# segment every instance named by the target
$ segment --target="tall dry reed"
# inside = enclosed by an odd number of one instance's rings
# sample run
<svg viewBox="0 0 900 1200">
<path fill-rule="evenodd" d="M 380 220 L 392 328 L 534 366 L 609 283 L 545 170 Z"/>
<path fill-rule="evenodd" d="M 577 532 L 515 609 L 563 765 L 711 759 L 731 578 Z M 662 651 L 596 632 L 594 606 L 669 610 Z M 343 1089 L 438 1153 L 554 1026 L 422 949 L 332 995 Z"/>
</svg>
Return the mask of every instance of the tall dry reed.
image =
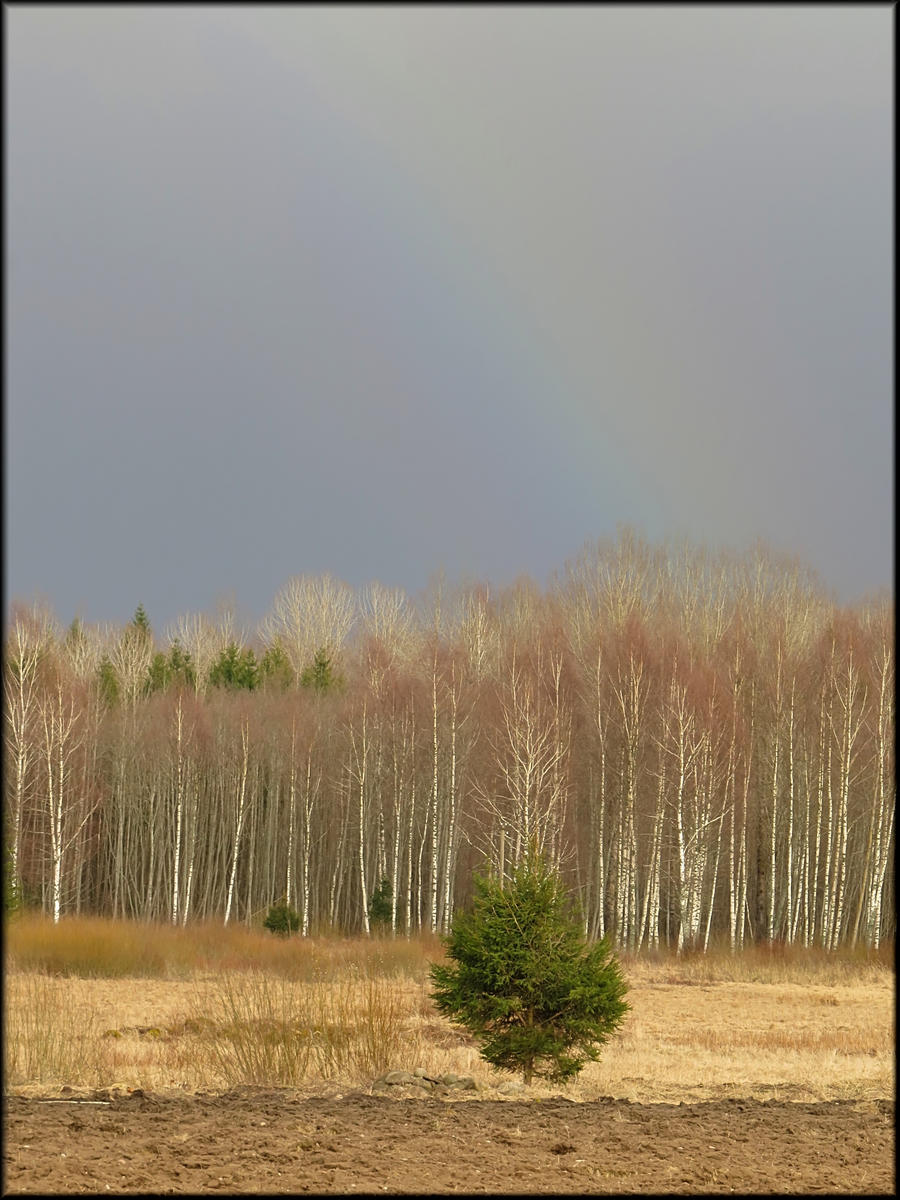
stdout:
<svg viewBox="0 0 900 1200">
<path fill-rule="evenodd" d="M 39 973 L 27 972 L 7 982 L 4 1009 L 4 1074 L 8 1085 L 26 1082 L 63 1081 L 70 1084 L 99 1084 L 106 1070 L 106 1056 L 95 1016 L 86 998 L 72 991 L 72 986 Z"/>
<path fill-rule="evenodd" d="M 784 983 L 836 985 L 854 982 L 876 982 L 890 976 L 894 969 L 894 945 L 892 941 L 883 943 L 877 951 L 861 946 L 830 952 L 820 948 L 780 942 L 754 944 L 733 955 L 726 945 L 715 945 L 707 952 L 693 951 L 679 955 L 667 950 L 650 953 L 628 953 L 619 955 L 627 974 L 634 979 L 652 979 L 656 982 L 685 984 L 744 983 L 780 984 Z"/>
<path fill-rule="evenodd" d="M 60 975 L 93 978 L 188 978 L 197 973 L 258 970 L 291 979 L 341 978 L 351 967 L 366 976 L 390 978 L 422 976 L 429 962 L 442 957 L 440 938 L 426 934 L 410 938 L 278 937 L 259 927 L 208 921 L 179 926 L 91 917 L 64 917 L 57 925 L 45 917 L 25 914 L 7 923 L 6 954 L 8 970 L 34 970 Z"/>
<path fill-rule="evenodd" d="M 386 979 L 347 976 L 337 981 L 299 982 L 255 971 L 248 973 L 226 975 L 215 998 L 196 1001 L 191 1024 L 200 1037 L 203 1054 L 216 1076 L 227 1085 L 246 1084 L 298 1085 L 310 1079 L 369 1079 L 395 1065 L 402 1051 L 402 1004 L 396 988 Z"/>
</svg>

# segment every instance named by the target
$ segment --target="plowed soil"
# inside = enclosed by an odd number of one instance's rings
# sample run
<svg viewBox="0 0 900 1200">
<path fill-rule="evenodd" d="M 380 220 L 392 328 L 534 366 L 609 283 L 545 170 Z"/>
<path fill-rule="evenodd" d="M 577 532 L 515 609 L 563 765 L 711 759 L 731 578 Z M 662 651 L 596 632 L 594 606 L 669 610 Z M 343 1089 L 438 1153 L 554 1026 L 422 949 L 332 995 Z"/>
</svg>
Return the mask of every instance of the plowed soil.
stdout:
<svg viewBox="0 0 900 1200">
<path fill-rule="evenodd" d="M 374 1096 L 361 1092 L 309 1097 L 283 1090 L 241 1088 L 222 1095 L 184 1095 L 96 1093 L 90 1098 L 12 1096 L 5 1102 L 4 1193 L 196 1193 L 214 1190 L 233 1193 L 698 1193 L 894 1193 L 894 1101 L 787 1102 L 730 1099 L 689 1105 L 641 1104 L 608 1098 L 578 1103 L 559 1097 L 528 1101 Z"/>
</svg>

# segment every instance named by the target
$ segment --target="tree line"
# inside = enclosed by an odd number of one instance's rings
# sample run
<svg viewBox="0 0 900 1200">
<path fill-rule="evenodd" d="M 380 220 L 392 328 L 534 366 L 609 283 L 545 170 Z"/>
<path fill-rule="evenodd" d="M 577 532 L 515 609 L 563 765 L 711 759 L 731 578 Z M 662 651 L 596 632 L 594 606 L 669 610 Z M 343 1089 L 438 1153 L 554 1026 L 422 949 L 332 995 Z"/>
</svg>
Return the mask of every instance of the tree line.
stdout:
<svg viewBox="0 0 900 1200">
<path fill-rule="evenodd" d="M 503 589 L 436 581 L 421 602 L 376 583 L 356 592 L 330 576 L 292 578 L 250 635 L 228 613 L 184 615 L 158 637 L 141 606 L 125 627 L 59 623 L 45 605 L 14 606 L 7 619 L 4 648 L 5 727 L 4 822 L 7 903 L 35 905 L 54 917 L 85 912 L 182 924 L 194 919 L 258 921 L 278 899 L 298 910 L 302 935 L 330 928 L 368 934 L 373 903 L 393 932 L 448 931 L 454 910 L 469 899 L 473 869 L 509 879 L 533 843 L 578 897 L 586 937 L 608 936 L 616 947 L 696 949 L 768 940 L 833 948 L 892 937 L 895 782 L 893 600 L 885 596 L 843 608 L 830 599 L 811 572 L 758 546 L 740 555 L 685 544 L 652 546 L 627 529 L 615 540 L 590 545 L 543 589 L 524 578 Z"/>
</svg>

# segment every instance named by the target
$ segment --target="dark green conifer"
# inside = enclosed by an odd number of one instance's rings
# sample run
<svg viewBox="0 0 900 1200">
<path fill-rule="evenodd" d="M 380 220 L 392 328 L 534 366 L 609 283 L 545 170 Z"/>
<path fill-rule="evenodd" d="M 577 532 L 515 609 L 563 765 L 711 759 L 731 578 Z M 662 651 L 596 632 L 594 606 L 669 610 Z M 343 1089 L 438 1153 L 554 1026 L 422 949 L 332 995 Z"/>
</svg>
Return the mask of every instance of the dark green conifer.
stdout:
<svg viewBox="0 0 900 1200">
<path fill-rule="evenodd" d="M 320 693 L 325 693 L 340 685 L 342 680 L 334 671 L 330 657 L 325 649 L 321 649 L 315 653 L 314 663 L 303 670 L 300 677 L 300 685 L 305 688 L 310 688 Z"/>
<path fill-rule="evenodd" d="M 445 944 L 450 963 L 432 966 L 433 998 L 440 1012 L 468 1028 L 480 1043 L 482 1056 L 496 1068 L 522 1071 L 526 1085 L 537 1075 L 557 1082 L 573 1078 L 587 1062 L 596 1060 L 603 1045 L 621 1024 L 629 1007 L 624 998 L 628 986 L 606 940 L 587 944 L 560 878 L 533 848 L 508 882 L 476 877 L 473 910 L 457 915 Z"/>
<path fill-rule="evenodd" d="M 167 666 L 170 682 L 179 685 L 194 687 L 196 681 L 194 667 L 190 652 L 185 650 L 181 645 L 180 641 L 176 638 L 171 645 Z"/>
<path fill-rule="evenodd" d="M 292 685 L 294 678 L 294 673 L 287 654 L 280 642 L 276 640 L 266 650 L 260 662 L 259 668 L 260 680 L 264 686 L 269 686 L 285 691 Z"/>
<path fill-rule="evenodd" d="M 223 651 L 210 669 L 209 682 L 211 686 L 222 687 L 231 690 L 254 690 L 258 682 L 258 668 L 254 652 L 251 648 L 241 651 L 233 640 Z"/>
<path fill-rule="evenodd" d="M 149 643 L 152 638 L 152 632 L 149 620 L 142 604 L 138 604 L 131 625 L 137 633 Z"/>
<path fill-rule="evenodd" d="M 118 677 L 114 667 L 107 654 L 104 654 L 101 659 L 97 674 L 100 696 L 104 704 L 108 707 L 114 706 L 119 701 L 120 689 Z"/>
<path fill-rule="evenodd" d="M 288 936 L 298 930 L 300 925 L 300 916 L 293 907 L 288 904 L 286 897 L 282 897 L 278 902 L 270 907 L 263 923 L 264 927 L 271 932 L 280 936 Z"/>
<path fill-rule="evenodd" d="M 373 926 L 384 928 L 390 926 L 393 913 L 392 901 L 393 891 L 391 883 L 388 879 L 382 879 L 381 884 L 374 889 L 369 907 L 369 915 L 370 921 Z"/>
<path fill-rule="evenodd" d="M 144 690 L 148 695 L 158 691 L 165 690 L 169 683 L 171 676 L 166 655 L 162 652 L 156 652 L 152 657 Z"/>
</svg>

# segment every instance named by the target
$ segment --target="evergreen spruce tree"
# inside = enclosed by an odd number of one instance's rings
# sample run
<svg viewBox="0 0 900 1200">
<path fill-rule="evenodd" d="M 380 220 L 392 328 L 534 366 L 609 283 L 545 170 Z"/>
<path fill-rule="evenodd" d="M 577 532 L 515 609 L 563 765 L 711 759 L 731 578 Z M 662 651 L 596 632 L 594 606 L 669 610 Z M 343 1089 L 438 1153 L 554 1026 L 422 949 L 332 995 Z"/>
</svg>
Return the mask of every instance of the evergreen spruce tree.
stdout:
<svg viewBox="0 0 900 1200">
<path fill-rule="evenodd" d="M 155 653 L 151 660 L 144 689 L 146 695 L 165 690 L 173 686 L 194 688 L 195 676 L 190 654 L 184 650 L 177 639 L 172 642 L 168 656 L 160 651 Z"/>
<path fill-rule="evenodd" d="M 152 632 L 149 620 L 142 604 L 139 604 L 132 620 L 131 625 L 137 634 L 149 643 L 152 638 Z"/>
<path fill-rule="evenodd" d="M 80 617 L 76 616 L 71 623 L 65 635 L 65 646 L 73 653 L 82 647 L 86 641 L 86 637 Z"/>
<path fill-rule="evenodd" d="M 97 675 L 99 692 L 103 702 L 108 708 L 113 706 L 119 701 L 120 689 L 119 681 L 114 667 L 108 656 L 104 653 L 99 665 Z"/>
<path fill-rule="evenodd" d="M 164 691 L 169 685 L 171 678 L 171 673 L 166 655 L 162 652 L 156 652 L 151 660 L 147 680 L 144 686 L 144 693 L 149 695 L 157 691 Z"/>
<path fill-rule="evenodd" d="M 340 687 L 343 681 L 339 675 L 335 674 L 330 657 L 325 649 L 320 649 L 315 655 L 313 663 L 302 671 L 299 682 L 302 687 L 309 688 L 321 693 L 327 692 L 336 687 Z"/>
<path fill-rule="evenodd" d="M 266 650 L 260 662 L 259 669 L 260 680 L 263 685 L 279 689 L 283 691 L 288 689 L 293 683 L 294 675 L 288 656 L 280 642 L 276 639 Z"/>
<path fill-rule="evenodd" d="M 176 638 L 171 645 L 167 666 L 168 676 L 168 681 L 182 686 L 195 687 L 195 671 L 190 652 L 185 650 L 181 645 L 180 641 Z"/>
<path fill-rule="evenodd" d="M 251 648 L 241 651 L 233 640 L 231 640 L 210 669 L 208 680 L 211 686 L 235 690 L 243 689 L 254 690 L 258 682 L 258 669 L 254 652 Z"/>
<path fill-rule="evenodd" d="M 602 1047 L 623 1021 L 629 1006 L 623 999 L 628 986 L 605 938 L 591 946 L 585 939 L 560 878 L 533 847 L 509 882 L 476 876 L 473 909 L 457 915 L 444 942 L 450 963 L 431 966 L 432 996 L 440 1012 L 468 1028 L 481 1044 L 481 1056 L 498 1069 L 521 1070 L 527 1086 L 535 1075 L 553 1081 L 569 1081 L 590 1061 L 596 1060 Z"/>
<path fill-rule="evenodd" d="M 393 913 L 392 900 L 393 892 L 391 882 L 387 879 L 382 879 L 381 884 L 374 889 L 368 911 L 371 924 L 377 927 L 385 928 L 390 926 Z"/>
<path fill-rule="evenodd" d="M 293 907 L 289 905 L 286 897 L 282 897 L 279 901 L 271 906 L 263 922 L 264 927 L 274 934 L 285 937 L 298 931 L 300 924 L 300 916 Z"/>
</svg>

